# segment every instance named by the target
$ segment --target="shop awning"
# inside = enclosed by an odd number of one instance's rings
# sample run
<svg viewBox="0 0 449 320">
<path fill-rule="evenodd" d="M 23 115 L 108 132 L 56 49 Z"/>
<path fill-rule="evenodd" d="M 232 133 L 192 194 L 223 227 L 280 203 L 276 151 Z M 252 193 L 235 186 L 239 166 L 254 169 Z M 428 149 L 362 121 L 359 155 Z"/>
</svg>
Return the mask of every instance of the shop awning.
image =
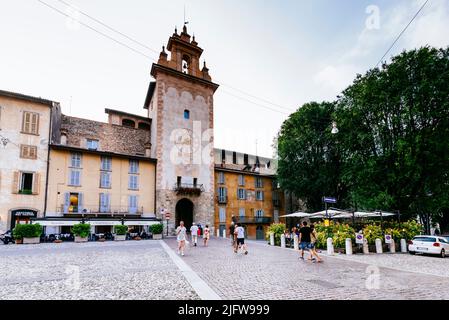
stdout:
<svg viewBox="0 0 449 320">
<path fill-rule="evenodd" d="M 138 220 L 134 221 L 125 221 L 124 224 L 128 226 L 148 226 L 156 224 L 160 224 L 162 222 L 156 221 L 141 221 Z"/>
</svg>

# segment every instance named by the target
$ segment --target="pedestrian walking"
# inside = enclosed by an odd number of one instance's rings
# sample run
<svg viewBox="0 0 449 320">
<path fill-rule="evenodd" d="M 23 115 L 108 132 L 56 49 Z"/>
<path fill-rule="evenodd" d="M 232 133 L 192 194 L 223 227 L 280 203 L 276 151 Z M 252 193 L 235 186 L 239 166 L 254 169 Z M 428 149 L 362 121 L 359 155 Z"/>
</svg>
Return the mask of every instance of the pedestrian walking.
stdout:
<svg viewBox="0 0 449 320">
<path fill-rule="evenodd" d="M 193 223 L 193 224 L 190 229 L 191 235 L 191 239 L 193 246 L 197 247 L 198 236 L 198 232 L 199 230 L 197 225 L 195 224 L 197 223 Z"/>
<path fill-rule="evenodd" d="M 310 256 L 309 260 L 312 261 L 314 261 L 315 259 L 312 257 L 316 257 L 316 260 L 319 264 L 320 262 L 321 264 L 322 260 L 319 256 L 316 250 L 317 234 L 317 233 L 313 224 L 310 227 L 311 232 L 310 235 L 311 241 L 309 249 L 310 249 Z"/>
<path fill-rule="evenodd" d="M 208 245 L 208 244 L 210 237 L 210 230 L 208 225 L 206 225 L 203 231 L 204 246 L 207 247 Z"/>
<path fill-rule="evenodd" d="M 184 225 L 184 223 L 185 222 L 181 221 L 179 226 L 176 231 L 178 244 L 178 254 L 181 254 L 183 257 L 186 243 L 186 235 L 187 231 Z"/>
<path fill-rule="evenodd" d="M 303 260 L 304 260 L 304 251 L 309 249 L 310 248 L 311 238 L 310 233 L 311 235 L 311 231 L 310 227 L 307 226 L 307 222 L 305 221 L 303 221 L 303 225 L 299 231 L 299 238 L 301 254 L 300 258 Z"/>
<path fill-rule="evenodd" d="M 247 247 L 245 243 L 245 234 L 243 226 L 242 226 L 238 223 L 237 222 L 236 227 L 234 233 L 235 234 L 237 239 L 235 249 L 234 247 L 234 252 L 237 253 L 238 253 L 238 249 L 242 249 L 245 255 L 249 254 L 248 253 Z"/>
</svg>

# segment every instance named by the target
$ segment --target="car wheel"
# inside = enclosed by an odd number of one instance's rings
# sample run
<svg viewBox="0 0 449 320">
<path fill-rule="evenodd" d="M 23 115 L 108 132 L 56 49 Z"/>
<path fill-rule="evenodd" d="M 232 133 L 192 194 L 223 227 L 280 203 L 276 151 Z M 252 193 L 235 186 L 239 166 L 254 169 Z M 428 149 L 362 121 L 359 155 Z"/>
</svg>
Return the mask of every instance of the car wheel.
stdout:
<svg viewBox="0 0 449 320">
<path fill-rule="evenodd" d="M 443 248 L 440 255 L 442 257 L 440 258 L 445 258 L 446 257 L 445 252 L 445 251 Z"/>
</svg>

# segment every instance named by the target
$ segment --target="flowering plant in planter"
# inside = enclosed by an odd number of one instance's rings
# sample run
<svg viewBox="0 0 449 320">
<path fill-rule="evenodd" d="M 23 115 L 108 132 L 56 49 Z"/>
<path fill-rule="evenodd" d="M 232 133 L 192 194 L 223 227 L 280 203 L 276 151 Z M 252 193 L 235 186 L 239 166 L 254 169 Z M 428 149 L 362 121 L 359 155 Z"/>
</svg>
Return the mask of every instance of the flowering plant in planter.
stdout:
<svg viewBox="0 0 449 320">
<path fill-rule="evenodd" d="M 37 238 L 41 236 L 43 229 L 41 225 L 39 224 L 18 224 L 13 230 L 13 235 L 14 239 L 19 240 L 21 240 L 25 238 Z"/>
</svg>

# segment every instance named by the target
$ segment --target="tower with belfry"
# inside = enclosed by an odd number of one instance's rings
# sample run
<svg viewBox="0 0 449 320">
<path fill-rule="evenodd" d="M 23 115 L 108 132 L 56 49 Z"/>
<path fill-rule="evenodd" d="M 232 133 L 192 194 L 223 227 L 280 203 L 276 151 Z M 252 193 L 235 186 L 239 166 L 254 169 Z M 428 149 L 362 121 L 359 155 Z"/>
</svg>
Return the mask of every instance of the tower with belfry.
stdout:
<svg viewBox="0 0 449 320">
<path fill-rule="evenodd" d="M 193 222 L 203 225 L 214 226 L 214 158 L 213 137 L 214 94 L 218 87 L 212 80 L 205 62 L 200 59 L 203 51 L 194 37 L 188 35 L 187 26 L 184 25 L 182 32 L 175 31 L 168 41 L 167 46 L 162 48 L 158 62 L 152 65 L 151 75 L 155 80 L 150 83 L 144 106 L 148 111 L 148 117 L 152 119 L 151 130 L 151 156 L 157 159 L 156 184 L 156 214 L 165 220 L 165 214 L 170 213 L 169 227 L 171 234 L 180 221 L 184 221 L 188 230 Z"/>
</svg>

